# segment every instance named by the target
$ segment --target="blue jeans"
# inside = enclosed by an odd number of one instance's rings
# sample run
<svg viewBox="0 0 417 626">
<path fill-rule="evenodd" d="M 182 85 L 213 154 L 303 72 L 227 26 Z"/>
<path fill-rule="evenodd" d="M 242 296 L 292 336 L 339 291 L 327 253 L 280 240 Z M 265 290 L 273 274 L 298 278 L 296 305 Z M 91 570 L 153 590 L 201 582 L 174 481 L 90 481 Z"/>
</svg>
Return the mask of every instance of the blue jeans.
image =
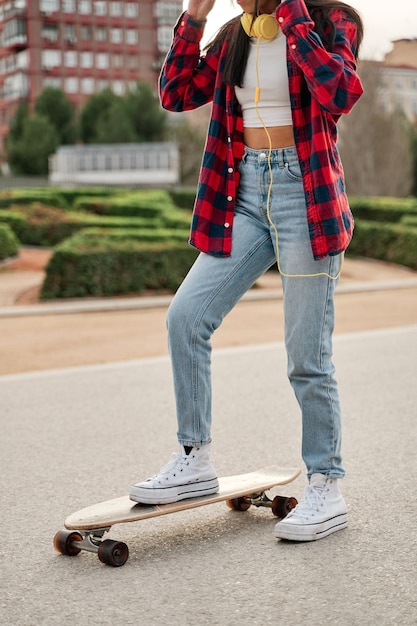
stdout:
<svg viewBox="0 0 417 626">
<path fill-rule="evenodd" d="M 172 301 L 167 317 L 169 347 L 173 371 L 178 425 L 178 441 L 186 446 L 211 442 L 211 335 L 242 296 L 277 260 L 276 234 L 268 218 L 268 203 L 270 218 L 277 228 L 285 320 L 285 342 L 288 359 L 288 376 L 302 412 L 302 454 L 309 476 L 315 471 L 338 479 L 344 475 L 341 459 L 341 419 L 337 387 L 332 360 L 332 335 L 334 323 L 333 297 L 337 281 L 325 275 L 304 276 L 323 273 L 336 277 L 340 268 L 341 256 L 332 256 L 318 261 L 314 259 L 311 251 L 301 174 L 295 147 L 272 150 L 269 167 L 266 151 L 246 149 L 240 165 L 241 177 L 235 211 L 232 254 L 227 258 L 200 254 Z M 270 166 L 273 180 L 269 202 Z"/>
</svg>

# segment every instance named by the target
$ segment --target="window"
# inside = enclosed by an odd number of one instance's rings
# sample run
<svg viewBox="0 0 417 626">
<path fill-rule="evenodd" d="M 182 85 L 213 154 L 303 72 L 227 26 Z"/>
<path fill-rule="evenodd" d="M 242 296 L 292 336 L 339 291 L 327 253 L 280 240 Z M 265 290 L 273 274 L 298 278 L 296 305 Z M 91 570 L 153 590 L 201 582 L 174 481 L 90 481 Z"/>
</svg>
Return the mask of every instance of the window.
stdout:
<svg viewBox="0 0 417 626">
<path fill-rule="evenodd" d="M 78 91 L 78 78 L 76 77 L 66 77 L 64 81 L 64 91 L 67 93 L 77 93 Z"/>
<path fill-rule="evenodd" d="M 26 21 L 18 19 L 12 19 L 4 23 L 2 37 L 2 45 L 5 46 L 20 43 L 26 43 Z"/>
<path fill-rule="evenodd" d="M 48 76 L 43 79 L 43 86 L 46 87 L 51 87 L 59 89 L 61 89 L 61 79 L 57 77 L 50 77 Z"/>
<path fill-rule="evenodd" d="M 95 30 L 94 37 L 96 41 L 102 42 L 107 40 L 107 32 L 106 28 L 102 27 L 96 27 Z"/>
<path fill-rule="evenodd" d="M 75 13 L 76 11 L 75 0 L 62 0 L 62 11 L 65 13 Z"/>
<path fill-rule="evenodd" d="M 82 41 L 91 41 L 92 37 L 92 30 L 90 26 L 84 26 L 84 25 L 80 27 L 80 37 Z"/>
<path fill-rule="evenodd" d="M 58 30 L 58 26 L 55 24 L 44 24 L 42 27 L 42 38 L 52 43 L 57 42 L 58 38 L 59 31 Z"/>
<path fill-rule="evenodd" d="M 122 15 L 122 3 L 120 2 L 115 2 L 113 1 L 109 3 L 110 5 L 110 15 L 114 17 L 117 17 Z"/>
<path fill-rule="evenodd" d="M 66 42 L 72 45 L 76 43 L 77 40 L 75 26 L 73 25 L 64 25 L 64 38 Z"/>
<path fill-rule="evenodd" d="M 155 10 L 157 21 L 161 24 L 174 25 L 177 19 L 182 11 L 182 2 L 169 2 L 157 1 Z"/>
<path fill-rule="evenodd" d="M 94 93 L 94 79 L 92 78 L 87 77 L 81 79 L 81 92 L 85 94 L 90 94 Z"/>
<path fill-rule="evenodd" d="M 82 15 L 92 14 L 91 13 L 91 4 L 90 0 L 79 0 L 78 3 L 78 12 Z"/>
<path fill-rule="evenodd" d="M 119 96 L 124 94 L 125 90 L 123 81 L 119 81 L 117 80 L 112 82 L 112 90 L 116 95 L 120 95 Z"/>
<path fill-rule="evenodd" d="M 42 14 L 43 13 L 50 13 L 54 12 L 59 11 L 59 0 L 40 0 L 39 8 Z"/>
<path fill-rule="evenodd" d="M 138 43 L 138 33 L 137 31 L 132 29 L 128 29 L 125 33 L 125 39 L 127 44 L 134 45 Z M 172 32 L 171 34 L 171 39 L 172 37 Z"/>
<path fill-rule="evenodd" d="M 123 33 L 122 29 L 118 28 L 112 28 L 110 32 L 110 41 L 115 44 L 120 43 L 123 41 Z"/>
<path fill-rule="evenodd" d="M 94 7 L 94 14 L 98 16 L 103 16 L 107 14 L 107 3 L 104 1 L 100 0 L 96 0 L 93 5 Z"/>
<path fill-rule="evenodd" d="M 73 51 L 67 51 L 65 52 L 64 53 L 64 63 L 65 67 L 77 67 L 78 63 L 78 56 L 77 52 Z"/>
<path fill-rule="evenodd" d="M 41 61 L 42 67 L 46 70 L 52 69 L 61 65 L 62 61 L 61 51 L 57 50 L 49 50 L 47 49 L 42 51 Z"/>
<path fill-rule="evenodd" d="M 14 59 L 14 67 L 20 69 L 27 69 L 29 65 L 29 57 L 28 50 L 25 50 L 18 53 L 13 57 Z"/>
<path fill-rule="evenodd" d="M 97 69 L 107 69 L 109 66 L 109 55 L 106 53 L 97 53 L 96 56 L 96 65 Z"/>
<path fill-rule="evenodd" d="M 28 92 L 28 79 L 26 74 L 21 73 L 17 73 L 7 77 L 4 82 L 3 89 L 3 95 L 4 99 L 13 99 L 27 96 Z"/>
<path fill-rule="evenodd" d="M 86 51 L 80 53 L 80 64 L 81 68 L 92 68 L 93 66 L 93 53 L 88 51 Z"/>
<path fill-rule="evenodd" d="M 172 28 L 167 26 L 162 27 L 158 27 L 157 31 L 157 35 L 158 47 L 159 52 L 166 53 L 169 49 L 171 45 L 172 37 Z"/>
<path fill-rule="evenodd" d="M 125 5 L 125 17 L 132 18 L 136 18 L 138 15 L 138 5 L 134 3 L 128 1 Z"/>
<path fill-rule="evenodd" d="M 108 88 L 109 87 L 109 83 L 108 80 L 99 80 L 98 79 L 97 84 L 98 91 L 102 91 Z"/>
</svg>

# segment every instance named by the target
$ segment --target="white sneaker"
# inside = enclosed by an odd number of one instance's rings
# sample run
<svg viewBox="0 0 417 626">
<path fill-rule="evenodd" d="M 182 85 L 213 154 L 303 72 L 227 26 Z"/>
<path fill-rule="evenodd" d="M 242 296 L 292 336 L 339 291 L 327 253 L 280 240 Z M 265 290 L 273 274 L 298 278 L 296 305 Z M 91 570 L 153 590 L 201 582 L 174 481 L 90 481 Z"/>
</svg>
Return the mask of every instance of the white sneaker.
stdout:
<svg viewBox="0 0 417 626">
<path fill-rule="evenodd" d="M 217 493 L 219 485 L 215 469 L 210 457 L 210 444 L 193 447 L 188 455 L 182 445 L 179 452 L 173 454 L 172 460 L 155 475 L 150 478 L 131 487 L 129 495 L 131 500 L 146 504 L 160 504 L 171 503 L 190 498 Z"/>
<path fill-rule="evenodd" d="M 338 481 L 317 473 L 311 476 L 310 482 L 305 489 L 303 497 L 295 508 L 282 520 L 275 525 L 274 535 L 278 538 L 296 541 L 313 541 L 324 537 L 336 531 L 341 530 L 347 527 L 347 507 L 338 487 Z"/>
</svg>

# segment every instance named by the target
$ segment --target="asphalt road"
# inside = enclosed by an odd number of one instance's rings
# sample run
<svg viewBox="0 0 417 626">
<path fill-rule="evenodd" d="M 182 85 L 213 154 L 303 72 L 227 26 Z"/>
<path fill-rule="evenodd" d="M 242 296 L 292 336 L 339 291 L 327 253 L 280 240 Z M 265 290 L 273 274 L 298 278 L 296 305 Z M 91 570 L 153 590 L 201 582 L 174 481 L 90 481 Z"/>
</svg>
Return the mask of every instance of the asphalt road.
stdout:
<svg viewBox="0 0 417 626">
<path fill-rule="evenodd" d="M 344 414 L 344 458 L 348 473 L 342 485 L 351 516 L 349 528 L 318 542 L 298 544 L 277 541 L 272 535 L 274 520 L 268 510 L 251 509 L 245 513 L 235 513 L 220 504 L 134 524 L 113 527 L 108 536 L 129 543 L 130 560 L 118 570 L 103 565 L 89 552 L 70 559 L 53 552 L 52 539 L 67 515 L 87 505 L 124 494 L 131 483 L 158 469 L 176 447 L 170 368 L 166 357 L 31 373 L 0 376 L 2 541 L 0 551 L 0 623 L 14 626 L 168 625 L 255 625 L 276 624 L 409 626 L 417 624 L 416 575 L 417 543 L 415 528 L 417 471 L 416 382 L 417 326 L 335 336 L 335 357 Z M 270 464 L 299 465 L 300 421 L 297 407 L 285 375 L 285 352 L 281 342 L 258 346 L 218 349 L 213 354 L 214 413 L 213 448 L 218 473 L 224 475 L 248 471 Z M 299 496 L 304 486 L 304 475 L 279 492 Z"/>
</svg>

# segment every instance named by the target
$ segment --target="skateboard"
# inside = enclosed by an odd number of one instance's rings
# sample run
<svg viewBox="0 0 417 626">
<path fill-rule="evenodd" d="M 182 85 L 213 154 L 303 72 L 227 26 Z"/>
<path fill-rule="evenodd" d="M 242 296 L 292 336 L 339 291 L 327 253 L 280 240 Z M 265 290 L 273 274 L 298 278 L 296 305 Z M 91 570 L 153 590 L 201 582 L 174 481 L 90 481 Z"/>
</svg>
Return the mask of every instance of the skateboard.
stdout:
<svg viewBox="0 0 417 626">
<path fill-rule="evenodd" d="M 301 471 L 297 468 L 286 468 L 270 466 L 253 472 L 234 476 L 219 477 L 219 491 L 214 494 L 187 499 L 173 503 L 158 505 L 135 504 L 126 496 L 110 500 L 87 507 L 70 515 L 64 522 L 65 529 L 58 531 L 54 538 L 54 549 L 61 554 L 68 556 L 76 556 L 83 550 L 97 554 L 100 561 L 106 565 L 117 567 L 125 564 L 129 555 L 128 547 L 125 543 L 102 538 L 113 525 L 138 521 L 224 501 L 234 511 L 246 511 L 252 505 L 259 507 L 269 507 L 276 517 L 283 518 L 296 506 L 297 500 L 291 497 L 275 496 L 272 500 L 264 493 L 273 487 L 290 483 L 298 477 Z"/>
</svg>

